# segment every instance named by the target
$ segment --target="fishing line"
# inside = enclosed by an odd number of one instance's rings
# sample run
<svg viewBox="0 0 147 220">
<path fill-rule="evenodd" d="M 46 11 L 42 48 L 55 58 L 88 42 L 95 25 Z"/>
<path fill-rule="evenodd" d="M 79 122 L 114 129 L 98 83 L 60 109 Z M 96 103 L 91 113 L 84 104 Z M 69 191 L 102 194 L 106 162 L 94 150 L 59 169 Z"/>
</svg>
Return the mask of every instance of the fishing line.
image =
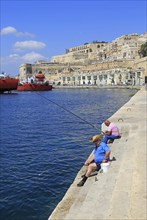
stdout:
<svg viewBox="0 0 147 220">
<path fill-rule="evenodd" d="M 44 96 L 37 92 L 35 92 L 36 94 L 50 102 L 62 109 L 78 118 L 84 122 L 97 130 L 99 130 L 99 128 L 98 128 L 93 124 L 86 120 L 81 117 L 68 109 L 52 100 Z M 48 169 L 46 169 L 42 171 L 37 175 L 40 176 L 45 173 Z M 78 141 L 80 141 L 79 139 Z"/>
<path fill-rule="evenodd" d="M 88 124 L 97 130 L 99 130 L 95 125 L 84 119 L 78 115 L 74 113 L 68 109 L 61 105 L 60 105 L 54 101 L 53 101 L 50 99 L 46 97 L 41 95 L 40 93 L 36 92 L 36 94 L 47 100 L 52 103 L 63 109 L 67 112 L 75 116 L 81 120 Z"/>
</svg>

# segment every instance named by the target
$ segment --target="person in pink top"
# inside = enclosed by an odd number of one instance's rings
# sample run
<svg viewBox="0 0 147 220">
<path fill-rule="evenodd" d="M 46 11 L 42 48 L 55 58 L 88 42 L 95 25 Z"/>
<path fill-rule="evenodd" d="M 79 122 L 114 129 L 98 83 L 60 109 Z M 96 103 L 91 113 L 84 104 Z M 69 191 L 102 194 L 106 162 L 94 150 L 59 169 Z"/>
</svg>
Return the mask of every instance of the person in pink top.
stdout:
<svg viewBox="0 0 147 220">
<path fill-rule="evenodd" d="M 102 141 L 107 144 L 109 140 L 109 143 L 113 143 L 114 140 L 117 139 L 121 138 L 118 127 L 112 122 L 108 121 L 110 120 L 105 120 L 104 123 L 108 128 L 109 129 L 105 132 L 103 132 L 104 134 L 103 140 Z"/>
</svg>

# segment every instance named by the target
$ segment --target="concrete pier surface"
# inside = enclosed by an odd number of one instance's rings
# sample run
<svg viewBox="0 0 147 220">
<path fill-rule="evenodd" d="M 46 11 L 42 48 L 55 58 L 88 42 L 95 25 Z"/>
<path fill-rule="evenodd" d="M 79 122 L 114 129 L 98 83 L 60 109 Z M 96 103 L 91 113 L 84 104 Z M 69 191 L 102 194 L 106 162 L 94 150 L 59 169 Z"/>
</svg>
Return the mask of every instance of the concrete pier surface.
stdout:
<svg viewBox="0 0 147 220">
<path fill-rule="evenodd" d="M 50 216 L 49 220 L 107 220 L 147 220 L 147 196 L 146 192 L 147 186 L 147 136 L 146 138 L 147 130 L 147 92 L 143 87 L 123 106 L 113 115 L 108 119 L 117 124 L 120 129 L 122 137 L 114 142 L 115 143 L 109 145 L 111 149 L 111 158 L 115 156 L 116 160 L 111 162 L 107 173 L 100 173 L 96 176 L 89 177 L 88 179 L 83 187 L 77 187 L 77 183 L 81 180 L 81 175 L 85 173 L 86 168 L 84 165 L 77 175 L 74 181 L 59 204 L 57 206 Z"/>
</svg>

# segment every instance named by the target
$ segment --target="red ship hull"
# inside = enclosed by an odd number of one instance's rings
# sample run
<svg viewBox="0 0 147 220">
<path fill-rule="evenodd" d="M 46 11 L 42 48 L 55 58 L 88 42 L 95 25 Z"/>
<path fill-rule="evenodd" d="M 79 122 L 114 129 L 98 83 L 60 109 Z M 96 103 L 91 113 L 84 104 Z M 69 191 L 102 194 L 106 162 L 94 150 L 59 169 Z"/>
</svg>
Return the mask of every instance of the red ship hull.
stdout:
<svg viewBox="0 0 147 220">
<path fill-rule="evenodd" d="M 0 93 L 2 93 L 6 91 L 8 91 L 8 92 L 13 90 L 17 90 L 18 83 L 18 79 L 12 78 L 11 79 L 8 75 L 8 77 L 4 77 L 0 78 Z"/>
<path fill-rule="evenodd" d="M 32 84 L 30 83 L 26 83 L 22 85 L 18 85 L 17 87 L 17 91 L 48 91 L 52 90 L 52 85 L 44 84 L 34 84 L 36 83 Z"/>
</svg>

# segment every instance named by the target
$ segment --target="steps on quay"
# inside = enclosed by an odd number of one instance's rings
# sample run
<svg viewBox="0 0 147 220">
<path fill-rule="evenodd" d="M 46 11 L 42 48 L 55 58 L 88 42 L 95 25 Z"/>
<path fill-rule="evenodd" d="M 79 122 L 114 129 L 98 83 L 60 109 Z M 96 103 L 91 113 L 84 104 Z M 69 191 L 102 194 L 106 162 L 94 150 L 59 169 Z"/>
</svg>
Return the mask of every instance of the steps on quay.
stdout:
<svg viewBox="0 0 147 220">
<path fill-rule="evenodd" d="M 83 187 L 77 187 L 77 183 L 81 180 L 81 175 L 85 173 L 86 168 L 84 165 L 77 175 L 74 182 L 72 184 L 62 200 L 58 205 L 49 218 L 49 220 L 100 220 L 146 220 L 146 204 L 147 206 L 146 198 L 146 164 L 147 159 L 146 152 L 146 120 L 147 122 L 146 96 L 147 92 L 140 90 L 134 97 L 114 114 L 110 119 L 110 121 L 116 122 L 121 131 L 122 138 L 117 140 L 112 144 L 109 145 L 111 150 L 111 159 L 114 155 L 117 161 L 112 161 L 107 173 L 98 173 L 98 176 L 89 177 Z"/>
<path fill-rule="evenodd" d="M 124 151 L 126 139 L 125 139 L 121 141 L 121 146 L 118 145 L 120 145 L 118 139 L 110 148 L 116 148 L 116 152 L 115 149 L 112 150 L 111 156 L 116 158 L 116 161 L 113 161 L 108 169 L 108 173 L 100 173 L 99 172 L 97 176 L 90 177 L 85 184 L 80 190 L 80 192 L 70 209 L 69 212 L 64 219 L 69 220 L 69 219 L 73 220 L 86 219 L 84 220 L 97 219 L 101 220 L 104 219 L 108 219 L 108 210 L 111 210 L 111 205 L 116 185 L 119 181 L 120 175 L 121 162 L 125 156 Z M 81 202 L 80 203 L 81 193 L 85 192 L 85 199 Z M 77 178 L 75 185 L 80 179 Z M 97 178 L 97 181 L 95 181 L 95 178 Z M 117 149 L 120 148 L 119 150 Z M 114 151 L 115 153 L 112 152 Z M 122 191 L 122 186 L 121 189 Z"/>
<path fill-rule="evenodd" d="M 107 211 L 110 209 L 112 194 L 119 177 L 119 172 L 121 164 L 122 158 L 123 160 L 124 149 L 126 142 L 126 137 L 122 137 L 121 142 L 121 146 L 118 145 L 120 140 L 116 140 L 110 148 L 112 152 L 111 157 L 115 156 L 116 161 L 111 162 L 108 173 L 100 173 L 96 176 L 89 177 L 84 186 L 82 187 L 77 187 L 77 183 L 81 180 L 81 175 L 85 173 L 86 167 L 84 166 L 82 167 L 70 188 L 67 192 L 63 199 L 56 208 L 52 214 L 49 219 L 58 220 L 58 219 L 71 220 L 78 220 L 83 219 L 88 220 L 93 219 L 97 219 L 101 220 L 105 218 Z M 60 218 L 58 217 L 60 212 Z M 96 180 L 97 177 L 97 182 Z"/>
</svg>

